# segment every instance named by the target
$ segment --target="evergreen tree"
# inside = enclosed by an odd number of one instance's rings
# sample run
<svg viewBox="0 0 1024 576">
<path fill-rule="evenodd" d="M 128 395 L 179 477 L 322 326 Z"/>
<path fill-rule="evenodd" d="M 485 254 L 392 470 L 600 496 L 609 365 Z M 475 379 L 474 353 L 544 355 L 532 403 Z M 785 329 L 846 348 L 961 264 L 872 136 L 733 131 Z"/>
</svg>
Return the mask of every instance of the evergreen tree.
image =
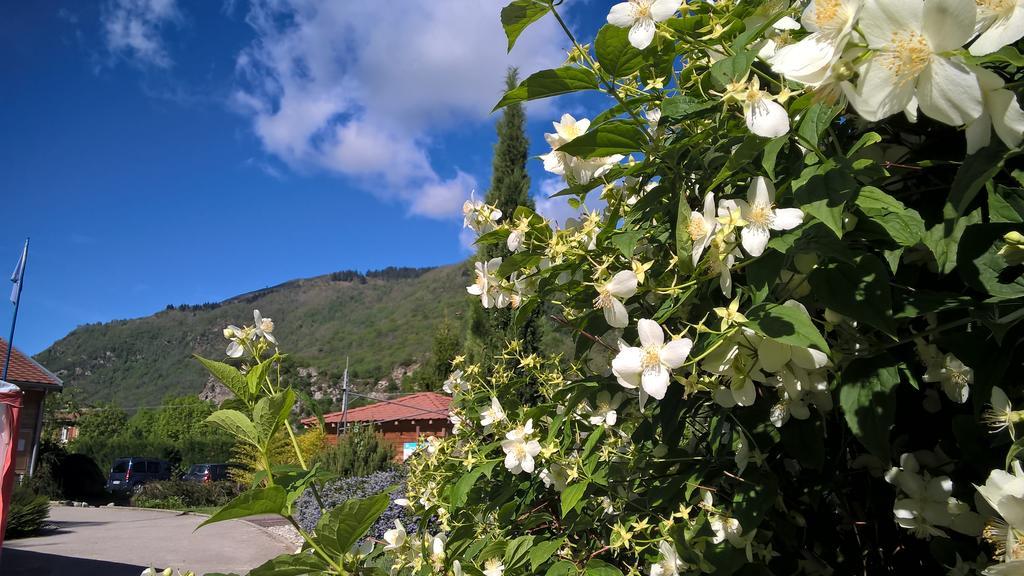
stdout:
<svg viewBox="0 0 1024 576">
<path fill-rule="evenodd" d="M 494 151 L 491 184 L 484 201 L 502 211 L 502 220 L 512 219 L 518 205 L 534 208 L 534 203 L 529 193 L 530 181 L 526 168 L 529 144 L 525 131 L 525 113 L 520 103 L 506 106 L 496 126 L 498 138 Z M 513 312 L 510 308 L 485 310 L 476 302 L 471 305 L 469 317 L 469 335 L 466 348 L 467 352 L 474 360 L 487 365 L 487 359 L 493 357 L 504 349 L 506 340 L 519 339 L 526 353 L 539 351 L 542 336 L 539 327 L 539 312 L 535 311 L 517 330 L 512 327 Z M 480 247 L 477 260 L 487 260 L 497 257 L 507 257 L 510 253 L 504 243 Z M 518 74 L 516 68 L 509 68 L 506 78 L 506 87 L 509 91 L 518 85 Z"/>
</svg>

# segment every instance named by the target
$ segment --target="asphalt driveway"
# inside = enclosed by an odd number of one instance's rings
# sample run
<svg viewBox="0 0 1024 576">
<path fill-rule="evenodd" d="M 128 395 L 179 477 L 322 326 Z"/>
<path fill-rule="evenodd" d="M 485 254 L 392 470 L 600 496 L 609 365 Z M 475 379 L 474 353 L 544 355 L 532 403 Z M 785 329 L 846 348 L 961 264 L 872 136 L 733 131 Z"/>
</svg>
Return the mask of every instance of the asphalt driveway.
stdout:
<svg viewBox="0 0 1024 576">
<path fill-rule="evenodd" d="M 293 545 L 253 524 L 238 520 L 224 522 L 192 532 L 206 517 L 182 513 L 109 507 L 95 508 L 78 508 L 53 506 L 49 519 L 55 528 L 35 537 L 6 541 L 0 556 L 0 574 L 6 576 L 138 576 L 145 567 L 189 569 L 201 575 L 210 572 L 243 574 L 274 556 L 294 550 Z"/>
</svg>

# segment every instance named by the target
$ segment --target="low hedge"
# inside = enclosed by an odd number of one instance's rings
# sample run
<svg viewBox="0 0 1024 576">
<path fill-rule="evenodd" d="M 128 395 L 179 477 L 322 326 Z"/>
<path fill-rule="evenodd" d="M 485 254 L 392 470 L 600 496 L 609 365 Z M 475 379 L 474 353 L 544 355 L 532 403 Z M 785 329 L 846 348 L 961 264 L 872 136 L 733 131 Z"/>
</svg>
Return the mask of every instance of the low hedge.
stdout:
<svg viewBox="0 0 1024 576">
<path fill-rule="evenodd" d="M 149 482 L 140 488 L 131 496 L 131 505 L 146 508 L 179 509 L 222 506 L 240 493 L 240 488 L 235 482 L 223 481 L 205 483 L 177 480 Z"/>
<path fill-rule="evenodd" d="M 49 516 L 49 510 L 50 502 L 48 497 L 38 493 L 26 486 L 19 486 L 14 489 L 12 496 L 5 534 L 5 538 L 12 538 L 29 536 L 41 529 Z"/>
</svg>

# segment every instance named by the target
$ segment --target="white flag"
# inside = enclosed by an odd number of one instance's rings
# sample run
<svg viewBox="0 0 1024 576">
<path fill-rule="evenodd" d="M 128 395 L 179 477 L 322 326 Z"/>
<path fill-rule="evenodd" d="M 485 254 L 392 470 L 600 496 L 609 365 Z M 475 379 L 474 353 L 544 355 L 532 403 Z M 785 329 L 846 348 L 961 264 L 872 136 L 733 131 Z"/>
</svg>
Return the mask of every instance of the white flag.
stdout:
<svg viewBox="0 0 1024 576">
<path fill-rule="evenodd" d="M 21 285 L 23 280 L 24 273 L 27 257 L 28 243 L 26 242 L 22 255 L 11 277 L 11 281 L 14 283 L 11 294 L 10 299 L 12 303 L 17 304 L 20 294 Z"/>
</svg>

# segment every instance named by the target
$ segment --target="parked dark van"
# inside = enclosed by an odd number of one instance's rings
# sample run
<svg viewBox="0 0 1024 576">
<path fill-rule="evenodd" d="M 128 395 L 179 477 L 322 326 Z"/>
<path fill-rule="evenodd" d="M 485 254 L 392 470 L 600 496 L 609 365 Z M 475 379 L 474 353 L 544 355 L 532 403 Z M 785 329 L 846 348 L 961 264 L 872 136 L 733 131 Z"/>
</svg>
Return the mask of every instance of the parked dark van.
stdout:
<svg viewBox="0 0 1024 576">
<path fill-rule="evenodd" d="M 106 487 L 111 493 L 126 493 L 141 485 L 151 481 L 162 480 L 169 480 L 171 476 L 171 466 L 168 461 L 150 458 L 138 457 L 117 458 L 111 469 Z"/>
<path fill-rule="evenodd" d="M 228 480 L 229 465 L 221 463 L 208 463 L 206 464 L 198 464 L 192 465 L 187 473 L 181 477 L 184 480 L 205 483 L 224 480 Z"/>
</svg>

